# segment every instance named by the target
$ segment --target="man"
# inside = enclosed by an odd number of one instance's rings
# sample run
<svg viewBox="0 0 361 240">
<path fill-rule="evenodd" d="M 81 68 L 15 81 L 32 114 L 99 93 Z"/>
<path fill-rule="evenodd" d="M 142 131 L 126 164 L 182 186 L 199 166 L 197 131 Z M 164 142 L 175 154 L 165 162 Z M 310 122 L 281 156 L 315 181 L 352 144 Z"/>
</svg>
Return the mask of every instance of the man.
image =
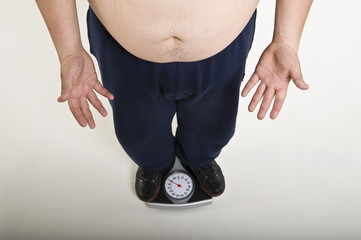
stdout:
<svg viewBox="0 0 361 240">
<path fill-rule="evenodd" d="M 193 171 L 205 192 L 212 196 L 219 196 L 225 190 L 225 181 L 222 172 L 215 159 L 234 134 L 238 105 L 240 85 L 243 79 L 246 59 L 253 40 L 258 0 L 183 0 L 179 1 L 169 0 L 89 0 L 90 7 L 87 14 L 88 34 L 90 45 L 90 52 L 97 58 L 104 87 L 98 80 L 91 57 L 83 48 L 80 37 L 75 0 L 36 0 L 37 4 L 45 20 L 58 54 L 61 67 L 62 90 L 58 102 L 67 101 L 71 111 L 80 125 L 94 128 L 95 124 L 89 108 L 88 101 L 105 117 L 107 113 L 94 91 L 109 99 L 113 110 L 115 131 L 119 142 L 130 157 L 139 166 L 136 176 L 135 186 L 138 197 L 144 201 L 151 201 L 158 195 L 162 176 L 172 165 L 176 156 Z M 242 96 L 246 96 L 255 85 L 260 82 L 249 106 L 249 111 L 253 111 L 258 103 L 262 100 L 258 114 L 258 119 L 263 119 L 274 97 L 275 99 L 269 118 L 275 119 L 279 113 L 286 96 L 288 85 L 291 79 L 298 88 L 305 90 L 310 87 L 303 80 L 297 54 L 301 34 L 312 0 L 277 0 L 274 34 L 273 39 L 262 55 L 252 76 L 242 91 Z M 177 130 L 174 137 L 171 130 L 171 121 L 177 112 Z"/>
</svg>

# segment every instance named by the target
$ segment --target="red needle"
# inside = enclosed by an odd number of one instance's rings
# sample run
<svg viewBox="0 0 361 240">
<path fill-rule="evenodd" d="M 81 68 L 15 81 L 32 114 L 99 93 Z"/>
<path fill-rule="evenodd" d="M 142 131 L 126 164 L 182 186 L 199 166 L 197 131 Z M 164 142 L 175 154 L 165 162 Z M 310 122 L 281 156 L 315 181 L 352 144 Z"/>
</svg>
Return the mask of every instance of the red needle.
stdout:
<svg viewBox="0 0 361 240">
<path fill-rule="evenodd" d="M 170 182 L 175 184 L 176 185 L 178 186 L 176 187 L 183 187 L 181 185 L 176 183 L 171 180 L 169 180 Z"/>
</svg>

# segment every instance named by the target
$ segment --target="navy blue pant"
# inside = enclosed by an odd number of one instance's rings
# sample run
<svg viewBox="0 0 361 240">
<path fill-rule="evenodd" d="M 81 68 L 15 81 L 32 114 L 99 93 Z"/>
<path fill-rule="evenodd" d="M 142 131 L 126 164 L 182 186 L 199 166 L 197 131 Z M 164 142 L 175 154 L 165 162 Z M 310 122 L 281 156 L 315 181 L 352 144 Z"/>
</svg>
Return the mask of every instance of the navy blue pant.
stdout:
<svg viewBox="0 0 361 240">
<path fill-rule="evenodd" d="M 90 7 L 87 14 L 88 35 L 90 44 L 90 52 L 97 58 L 103 84 L 115 97 L 110 103 L 112 107 L 116 135 L 122 147 L 132 160 L 139 166 L 150 171 L 156 171 L 172 166 L 176 154 L 183 164 L 192 167 L 201 167 L 207 165 L 219 156 L 222 149 L 229 141 L 235 132 L 240 86 L 244 76 L 246 58 L 251 47 L 254 35 L 256 11 L 247 25 L 234 41 L 223 50 L 211 57 L 199 61 L 181 62 L 155 63 L 141 59 L 131 54 L 118 43 L 109 33 L 96 16 Z M 172 132 L 171 123 L 176 112 L 178 126 L 174 137 Z"/>
</svg>

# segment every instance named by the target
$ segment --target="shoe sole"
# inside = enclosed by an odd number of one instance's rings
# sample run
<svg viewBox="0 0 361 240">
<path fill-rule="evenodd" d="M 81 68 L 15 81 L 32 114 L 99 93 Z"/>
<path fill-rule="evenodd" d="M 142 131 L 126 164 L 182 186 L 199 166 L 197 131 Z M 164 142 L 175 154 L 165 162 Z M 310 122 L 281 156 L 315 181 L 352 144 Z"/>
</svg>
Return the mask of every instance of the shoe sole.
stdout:
<svg viewBox="0 0 361 240">
<path fill-rule="evenodd" d="M 156 192 L 153 196 L 152 198 L 148 199 L 144 199 L 140 197 L 137 191 L 135 191 L 137 196 L 141 201 L 146 202 L 151 202 L 156 198 L 160 191 L 160 186 L 159 186 Z M 136 183 L 135 186 L 136 188 Z"/>
</svg>

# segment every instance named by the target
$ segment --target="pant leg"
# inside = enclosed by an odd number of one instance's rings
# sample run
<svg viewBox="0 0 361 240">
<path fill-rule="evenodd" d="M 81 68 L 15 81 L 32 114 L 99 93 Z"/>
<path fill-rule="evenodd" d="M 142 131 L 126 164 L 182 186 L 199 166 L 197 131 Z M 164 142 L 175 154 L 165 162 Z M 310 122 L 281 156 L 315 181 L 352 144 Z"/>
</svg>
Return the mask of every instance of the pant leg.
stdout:
<svg viewBox="0 0 361 240">
<path fill-rule="evenodd" d="M 139 166 L 150 171 L 155 171 L 163 169 L 170 166 L 173 162 L 175 153 L 174 148 L 174 138 L 171 127 L 171 123 L 176 110 L 175 100 L 163 97 L 160 82 L 165 72 L 159 67 L 168 65 L 158 65 L 154 63 L 140 59 L 132 55 L 123 48 L 107 31 L 93 12 L 90 7 L 87 15 L 88 31 L 91 52 L 96 58 L 98 62 L 104 87 L 108 89 L 114 96 L 114 100 L 110 100 L 113 112 L 114 124 L 116 135 L 121 145 L 132 160 Z"/>
<path fill-rule="evenodd" d="M 256 11 L 247 25 L 237 38 L 224 50 L 212 57 L 203 61 L 197 63 L 191 71 L 198 71 L 199 78 L 193 81 L 198 82 L 196 94 L 176 101 L 178 126 L 176 133 L 176 154 L 183 163 L 191 167 L 199 167 L 206 166 L 219 156 L 222 149 L 230 140 L 234 134 L 235 130 L 238 107 L 240 86 L 244 76 L 246 59 L 252 44 L 254 34 Z"/>
</svg>

